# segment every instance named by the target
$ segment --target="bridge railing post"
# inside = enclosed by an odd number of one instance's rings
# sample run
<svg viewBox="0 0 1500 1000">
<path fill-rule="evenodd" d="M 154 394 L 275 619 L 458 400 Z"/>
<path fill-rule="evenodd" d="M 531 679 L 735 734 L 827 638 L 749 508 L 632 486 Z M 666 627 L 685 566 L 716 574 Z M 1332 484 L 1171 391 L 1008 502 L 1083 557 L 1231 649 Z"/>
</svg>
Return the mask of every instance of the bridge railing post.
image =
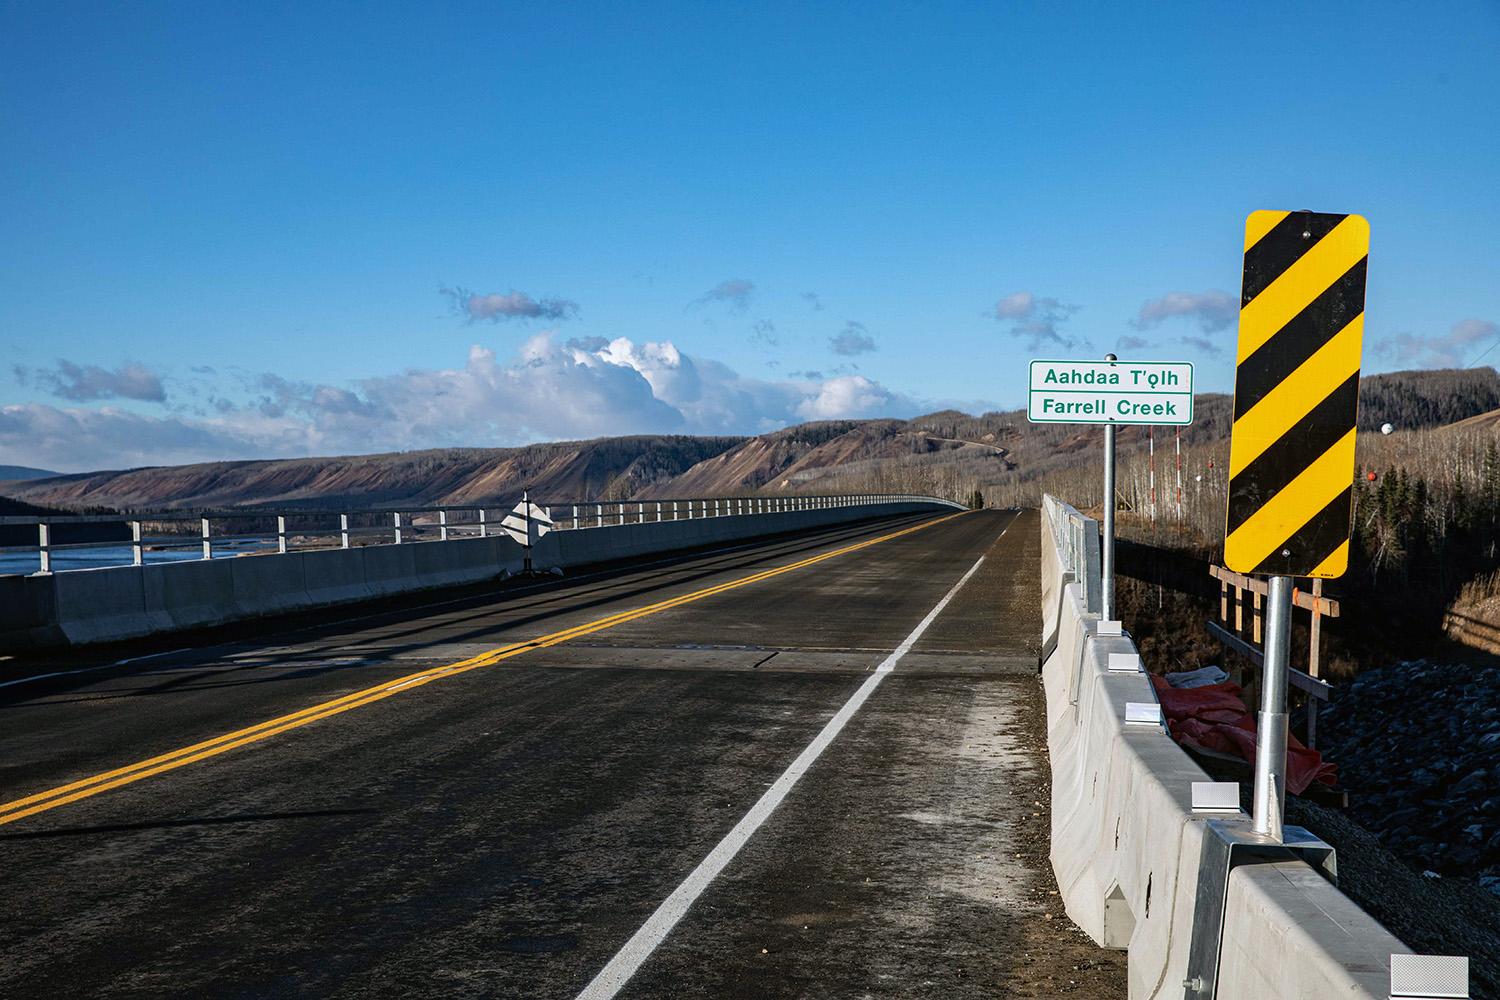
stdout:
<svg viewBox="0 0 1500 1000">
<path fill-rule="evenodd" d="M 212 557 L 212 545 L 210 537 L 210 520 L 206 517 L 200 518 L 202 560 L 210 560 Z"/>
<path fill-rule="evenodd" d="M 287 548 L 286 515 L 277 515 L 276 519 L 277 525 L 278 554 L 286 554 Z"/>
<path fill-rule="evenodd" d="M 52 570 L 50 535 L 50 526 L 45 523 L 38 523 L 38 542 L 39 574 L 50 574 Z"/>
<path fill-rule="evenodd" d="M 402 518 L 400 512 L 393 512 L 394 543 L 398 545 L 402 543 Z"/>
<path fill-rule="evenodd" d="M 479 536 L 482 538 L 488 538 L 486 511 L 482 506 L 478 511 Z"/>
<path fill-rule="evenodd" d="M 339 515 L 340 538 L 340 547 L 343 549 L 349 549 L 349 516 L 346 512 Z"/>
<path fill-rule="evenodd" d="M 439 510 L 440 541 L 447 541 L 449 537 L 448 526 L 448 518 L 446 510 Z"/>
<path fill-rule="evenodd" d="M 132 539 L 132 565 L 137 566 L 143 565 L 142 524 L 139 520 L 132 520 L 130 524 Z"/>
</svg>

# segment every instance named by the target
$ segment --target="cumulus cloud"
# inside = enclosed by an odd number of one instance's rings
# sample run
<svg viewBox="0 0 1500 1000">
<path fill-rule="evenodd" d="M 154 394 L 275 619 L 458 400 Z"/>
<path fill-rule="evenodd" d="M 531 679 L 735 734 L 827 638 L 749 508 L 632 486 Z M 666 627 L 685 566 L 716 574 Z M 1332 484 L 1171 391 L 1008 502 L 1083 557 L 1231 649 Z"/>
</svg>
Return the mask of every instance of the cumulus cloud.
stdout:
<svg viewBox="0 0 1500 1000">
<path fill-rule="evenodd" d="M 1227 292 L 1212 289 L 1201 293 L 1176 292 L 1145 302 L 1130 325 L 1139 330 L 1151 329 L 1170 319 L 1183 318 L 1195 321 L 1203 332 L 1208 333 L 1224 330 L 1232 325 L 1238 317 L 1239 299 Z"/>
<path fill-rule="evenodd" d="M 809 306 L 814 311 L 823 311 L 824 307 L 819 294 L 816 292 L 811 291 L 802 293 L 801 297 Z"/>
<path fill-rule="evenodd" d="M 1190 335 L 1181 337 L 1182 343 L 1203 353 L 1215 356 L 1222 354 L 1223 350 L 1222 345 L 1204 337 Z"/>
<path fill-rule="evenodd" d="M 54 467 L 63 471 L 128 468 L 154 464 L 257 457 L 263 453 L 261 444 L 220 426 L 216 421 L 146 416 L 108 406 L 97 408 L 74 407 L 60 408 L 38 402 L 0 406 L 0 449 L 21 463 L 47 467 L 44 460 L 51 459 Z"/>
<path fill-rule="evenodd" d="M 728 305 L 734 312 L 743 312 L 748 306 L 755 289 L 754 283 L 746 279 L 734 278 L 720 282 L 690 304 L 697 306 L 718 303 Z"/>
<path fill-rule="evenodd" d="M 779 340 L 774 323 L 768 319 L 759 319 L 752 326 L 751 341 L 767 347 L 774 347 L 779 345 Z"/>
<path fill-rule="evenodd" d="M 637 343 L 629 339 L 575 338 L 560 342 L 551 332 L 529 337 L 508 360 L 476 343 L 458 367 L 409 370 L 336 387 L 268 374 L 249 379 L 234 398 L 216 394 L 206 416 L 150 418 L 112 408 L 58 407 L 37 403 L 0 407 L 0 451 L 17 463 L 72 470 L 241 458 L 351 453 L 453 446 L 498 445 L 632 433 L 744 434 L 764 432 L 804 420 L 912 415 L 925 405 L 857 374 L 772 381 L 743 377 L 719 361 L 684 354 L 669 341 Z"/>
<path fill-rule="evenodd" d="M 810 420 L 845 419 L 851 417 L 893 416 L 910 408 L 909 401 L 862 375 L 846 375 L 827 380 L 821 384 L 817 394 L 801 401 L 795 411 L 799 417 Z"/>
<path fill-rule="evenodd" d="M 1150 346 L 1149 340 L 1132 335 L 1124 335 L 1119 338 L 1117 342 L 1117 349 L 1122 350 L 1138 350 L 1146 348 Z"/>
<path fill-rule="evenodd" d="M 1037 296 L 1029 291 L 1019 291 L 999 299 L 992 312 L 993 319 L 1008 324 L 1008 332 L 1011 336 L 1025 341 L 1029 349 L 1035 349 L 1044 344 L 1051 344 L 1070 349 L 1086 341 L 1064 333 L 1060 328 L 1072 314 L 1077 311 L 1077 307 L 1065 304 L 1054 298 Z"/>
<path fill-rule="evenodd" d="M 851 320 L 846 323 L 842 331 L 830 338 L 830 347 L 834 353 L 843 356 L 854 356 L 875 351 L 877 348 L 874 340 L 868 333 L 866 327 L 861 323 Z"/>
<path fill-rule="evenodd" d="M 54 396 L 77 402 L 119 398 L 151 402 L 165 402 L 166 395 L 160 376 L 143 365 L 130 362 L 112 370 L 92 365 L 82 365 L 60 358 L 54 368 L 26 368 L 16 365 L 13 370 L 18 381 L 25 385 L 34 383 Z"/>
<path fill-rule="evenodd" d="M 455 312 L 464 316 L 469 323 L 484 321 L 496 322 L 514 319 L 541 319 L 551 321 L 567 320 L 577 314 L 578 306 L 574 301 L 558 298 L 545 298 L 538 300 L 513 289 L 506 293 L 477 294 L 461 287 L 450 288 L 444 287 L 438 291 L 451 300 Z"/>
<path fill-rule="evenodd" d="M 1478 360 L 1479 351 L 1500 336 L 1500 326 L 1494 322 L 1470 318 L 1455 323 L 1446 334 L 1423 337 L 1409 333 L 1400 333 L 1385 339 L 1377 347 L 1378 352 L 1402 365 L 1423 368 L 1441 368 L 1460 367 Z"/>
</svg>

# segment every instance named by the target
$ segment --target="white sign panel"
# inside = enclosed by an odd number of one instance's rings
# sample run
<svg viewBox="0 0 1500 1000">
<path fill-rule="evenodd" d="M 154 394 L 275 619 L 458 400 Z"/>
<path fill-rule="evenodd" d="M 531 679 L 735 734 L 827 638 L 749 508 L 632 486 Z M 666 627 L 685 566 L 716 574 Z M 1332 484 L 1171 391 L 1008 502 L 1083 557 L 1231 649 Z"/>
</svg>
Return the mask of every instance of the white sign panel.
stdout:
<svg viewBox="0 0 1500 1000">
<path fill-rule="evenodd" d="M 1184 425 L 1192 423 L 1193 407 L 1192 382 L 1193 367 L 1190 363 L 1107 361 L 1031 361 L 1028 418 L 1032 422 L 1091 424 Z"/>
<path fill-rule="evenodd" d="M 522 500 L 501 523 L 502 528 L 516 543 L 526 546 L 542 537 L 552 528 L 553 522 L 548 511 L 539 505 Z"/>
</svg>

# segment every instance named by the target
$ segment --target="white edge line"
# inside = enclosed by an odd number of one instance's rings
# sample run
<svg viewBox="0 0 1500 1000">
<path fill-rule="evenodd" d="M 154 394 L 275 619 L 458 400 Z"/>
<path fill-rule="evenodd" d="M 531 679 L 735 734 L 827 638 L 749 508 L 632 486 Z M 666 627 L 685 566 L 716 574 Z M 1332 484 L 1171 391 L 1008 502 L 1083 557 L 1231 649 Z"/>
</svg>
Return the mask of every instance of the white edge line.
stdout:
<svg viewBox="0 0 1500 1000">
<path fill-rule="evenodd" d="M 820 732 L 745 815 L 653 913 L 578 996 L 578 1000 L 609 1000 L 618 994 L 722 870 L 728 865 L 827 747 L 970 578 L 977 572 L 986 557 L 981 556 L 905 639 L 878 666 L 828 722 Z"/>
</svg>

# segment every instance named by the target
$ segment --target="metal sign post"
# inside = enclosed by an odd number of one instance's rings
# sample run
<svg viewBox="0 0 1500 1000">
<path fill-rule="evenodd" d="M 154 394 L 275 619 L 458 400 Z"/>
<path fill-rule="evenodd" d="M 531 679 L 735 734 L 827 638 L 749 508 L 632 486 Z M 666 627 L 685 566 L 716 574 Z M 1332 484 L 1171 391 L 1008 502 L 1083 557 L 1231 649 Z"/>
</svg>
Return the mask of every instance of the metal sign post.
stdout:
<svg viewBox="0 0 1500 1000">
<path fill-rule="evenodd" d="M 1104 427 L 1103 510 L 1101 551 L 1101 618 L 1105 621 L 1115 621 L 1115 567 L 1116 425 L 1111 422 Z M 1106 354 L 1106 361 L 1113 362 L 1117 360 L 1116 354 Z"/>
<path fill-rule="evenodd" d="M 1246 220 L 1225 538 L 1225 565 L 1236 572 L 1269 576 L 1261 705 L 1257 725 L 1253 831 L 1281 842 L 1286 788 L 1288 652 L 1293 577 L 1324 579 L 1342 577 L 1348 564 L 1369 226 L 1361 216 L 1310 212 L 1257 211 Z"/>
<path fill-rule="evenodd" d="M 1288 732 L 1287 691 L 1290 665 L 1289 658 L 1292 579 L 1285 576 L 1274 576 L 1269 579 L 1261 704 L 1257 722 L 1257 733 L 1265 735 L 1258 740 L 1253 798 L 1253 830 L 1281 842 L 1283 836 Z"/>
<path fill-rule="evenodd" d="M 527 513 L 525 519 L 524 560 L 523 573 L 529 575 L 533 572 L 532 559 L 532 520 L 530 512 L 529 490 L 523 489 L 522 504 Z"/>
</svg>

